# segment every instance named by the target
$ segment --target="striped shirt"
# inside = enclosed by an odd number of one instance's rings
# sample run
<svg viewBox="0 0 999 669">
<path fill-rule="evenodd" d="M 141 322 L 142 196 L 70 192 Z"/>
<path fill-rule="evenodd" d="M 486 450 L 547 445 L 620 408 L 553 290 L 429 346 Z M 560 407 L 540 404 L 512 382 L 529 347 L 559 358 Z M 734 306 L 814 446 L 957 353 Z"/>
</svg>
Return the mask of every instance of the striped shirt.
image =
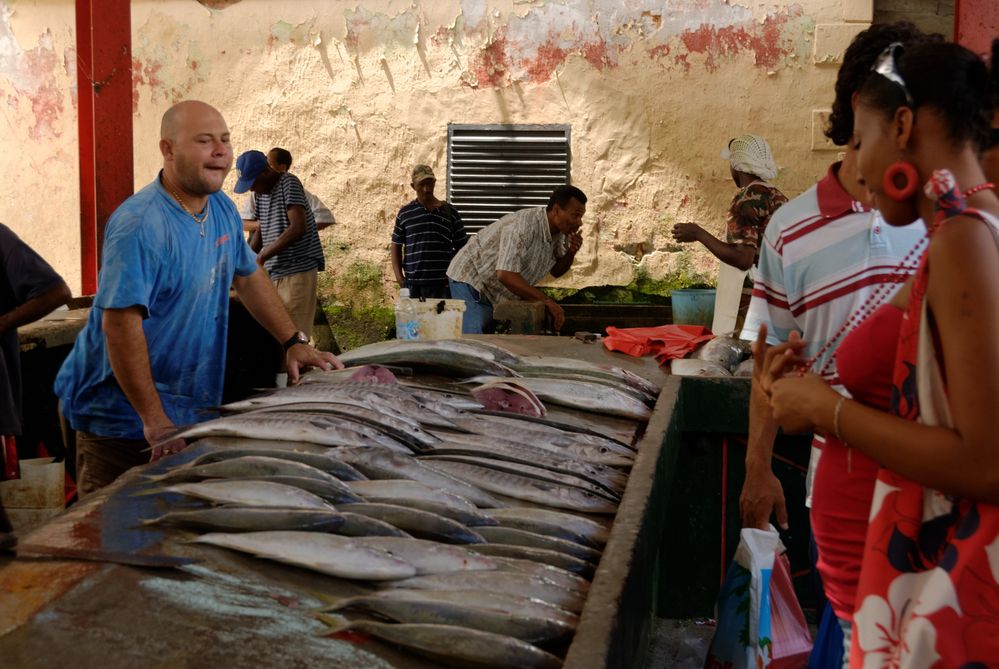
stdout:
<svg viewBox="0 0 999 669">
<path fill-rule="evenodd" d="M 306 189 L 304 189 L 305 196 L 313 213 L 314 219 L 318 227 L 322 228 L 336 223 L 335 218 L 332 212 L 320 199 L 320 198 Z M 238 208 L 242 219 L 249 221 L 256 220 L 254 210 L 256 199 L 256 195 L 251 190 L 242 201 Z"/>
<path fill-rule="evenodd" d="M 813 367 L 841 394 L 846 394 L 836 374 L 834 353 L 845 333 L 840 333 L 841 328 L 868 300 L 873 293 L 893 295 L 918 264 L 919 252 L 910 256 L 904 268 L 898 266 L 914 247 L 925 248 L 926 230 L 921 221 L 902 227 L 888 226 L 878 214 L 851 198 L 835 177 L 840 165 L 836 162 L 821 181 L 777 210 L 766 227 L 751 303 L 740 338 L 754 341 L 762 323 L 768 326 L 767 343 L 776 344 L 787 340 L 792 330 L 800 332 L 806 344 L 804 355 L 809 358 L 822 354 Z M 806 480 L 806 505 L 811 506 L 811 485 L 818 462 L 823 439 L 816 434 Z"/>
<path fill-rule="evenodd" d="M 401 208 L 396 218 L 391 241 L 404 247 L 404 272 L 407 285 L 434 285 L 447 283 L 446 271 L 456 252 L 466 244 L 467 238 L 459 213 L 453 206 L 446 202 L 434 209 L 427 209 L 416 199 Z"/>
<path fill-rule="evenodd" d="M 273 243 L 289 227 L 288 208 L 298 205 L 303 208 L 306 221 L 306 231 L 304 235 L 280 252 L 266 261 L 264 266 L 272 280 L 311 270 L 323 270 L 325 266 L 323 251 L 319 237 L 314 216 L 300 180 L 294 175 L 285 171 L 279 178 L 270 192 L 266 194 L 255 194 L 252 214 L 260 223 L 261 238 L 264 246 Z"/>
<path fill-rule="evenodd" d="M 469 284 L 491 303 L 496 305 L 499 301 L 520 299 L 505 287 L 495 275 L 498 270 L 517 272 L 528 283 L 533 285 L 548 275 L 558 259 L 567 252 L 567 238 L 561 233 L 552 236 L 545 207 L 534 207 L 513 212 L 502 217 L 476 234 L 455 257 L 447 271 L 447 276 L 454 280 Z"/>
</svg>

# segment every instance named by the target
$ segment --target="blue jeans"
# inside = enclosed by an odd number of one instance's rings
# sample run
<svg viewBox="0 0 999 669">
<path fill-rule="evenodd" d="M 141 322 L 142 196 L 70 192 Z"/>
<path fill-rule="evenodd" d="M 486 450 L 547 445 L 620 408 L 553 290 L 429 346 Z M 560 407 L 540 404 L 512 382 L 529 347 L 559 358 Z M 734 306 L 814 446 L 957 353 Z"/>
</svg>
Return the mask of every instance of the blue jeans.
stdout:
<svg viewBox="0 0 999 669">
<path fill-rule="evenodd" d="M 469 284 L 449 279 L 451 294 L 454 299 L 461 299 L 467 304 L 463 315 L 462 328 L 462 334 L 476 334 L 491 333 L 493 329 L 493 306 L 488 300 L 481 296 L 479 292 Z"/>
</svg>

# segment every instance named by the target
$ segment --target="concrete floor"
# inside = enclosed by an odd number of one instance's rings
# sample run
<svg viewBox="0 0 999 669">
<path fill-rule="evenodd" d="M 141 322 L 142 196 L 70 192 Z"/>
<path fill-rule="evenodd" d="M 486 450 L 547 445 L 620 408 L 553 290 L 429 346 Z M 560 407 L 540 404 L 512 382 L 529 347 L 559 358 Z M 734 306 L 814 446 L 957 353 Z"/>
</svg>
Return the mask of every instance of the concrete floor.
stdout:
<svg viewBox="0 0 999 669">
<path fill-rule="evenodd" d="M 653 638 L 645 664 L 650 669 L 699 669 L 703 667 L 709 644 L 715 629 L 714 624 L 702 619 L 695 620 L 687 619 L 658 619 L 656 625 Z"/>
</svg>

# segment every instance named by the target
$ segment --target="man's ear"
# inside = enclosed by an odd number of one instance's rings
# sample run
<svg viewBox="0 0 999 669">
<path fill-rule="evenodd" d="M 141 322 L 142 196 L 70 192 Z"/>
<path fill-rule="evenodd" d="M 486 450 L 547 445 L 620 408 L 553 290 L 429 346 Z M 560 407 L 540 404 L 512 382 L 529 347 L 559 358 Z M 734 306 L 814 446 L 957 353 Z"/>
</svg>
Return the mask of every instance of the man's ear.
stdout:
<svg viewBox="0 0 999 669">
<path fill-rule="evenodd" d="M 173 159 L 173 151 L 172 144 L 169 139 L 160 139 L 159 146 L 161 153 L 165 159 Z"/>
<path fill-rule="evenodd" d="M 896 145 L 899 150 L 905 150 L 911 141 L 915 121 L 914 110 L 909 107 L 906 106 L 897 108 L 892 123 L 893 132 Z"/>
</svg>

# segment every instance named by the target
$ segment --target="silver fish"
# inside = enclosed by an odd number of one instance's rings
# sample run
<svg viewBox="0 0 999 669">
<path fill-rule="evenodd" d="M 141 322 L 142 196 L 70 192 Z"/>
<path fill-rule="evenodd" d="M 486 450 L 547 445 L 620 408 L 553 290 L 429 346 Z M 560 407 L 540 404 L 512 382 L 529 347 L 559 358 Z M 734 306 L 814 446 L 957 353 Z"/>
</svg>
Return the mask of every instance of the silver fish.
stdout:
<svg viewBox="0 0 999 669">
<path fill-rule="evenodd" d="M 429 576 L 420 576 L 391 582 L 383 585 L 390 588 L 414 589 L 435 591 L 454 590 L 477 590 L 539 599 L 573 613 L 580 613 L 585 602 L 585 593 L 562 587 L 548 580 L 527 574 L 510 571 L 465 571 Z"/>
<path fill-rule="evenodd" d="M 637 399 L 631 394 L 603 384 L 581 380 L 570 380 L 548 377 L 522 377 L 517 380 L 518 384 L 527 387 L 540 399 L 545 402 L 590 411 L 596 413 L 613 415 L 647 422 L 651 414 L 650 408 L 642 401 Z M 496 376 L 477 376 L 466 381 L 481 384 L 494 380 Z"/>
<path fill-rule="evenodd" d="M 465 462 L 435 460 L 431 466 L 464 480 L 488 491 L 536 503 L 550 507 L 564 508 L 583 513 L 616 513 L 617 504 L 605 498 L 591 493 L 583 489 L 529 477 Z"/>
<path fill-rule="evenodd" d="M 515 508 L 485 509 L 483 513 L 497 520 L 500 525 L 563 538 L 594 547 L 599 548 L 607 543 L 608 531 L 604 525 L 579 515 L 546 509 L 526 507 L 513 507 Z M 579 540 L 558 533 L 559 528 L 579 539 Z"/>
<path fill-rule="evenodd" d="M 583 593 L 588 592 L 590 585 L 589 581 L 582 577 L 560 568 L 550 565 L 530 560 L 497 556 L 490 556 L 499 571 L 506 571 L 519 573 L 541 579 L 571 591 Z"/>
<path fill-rule="evenodd" d="M 204 509 L 182 510 L 169 511 L 160 517 L 143 521 L 143 525 L 188 528 L 201 531 L 218 532 L 240 532 L 282 530 L 294 530 L 324 532 L 336 532 L 345 522 L 343 516 L 336 512 L 310 509 L 255 507 L 215 507 Z"/>
<path fill-rule="evenodd" d="M 508 636 L 451 625 L 381 623 L 369 621 L 353 621 L 337 632 L 350 631 L 361 632 L 437 660 L 463 667 L 516 667 L 520 669 L 560 669 L 562 663 L 558 658 L 524 641 Z"/>
<path fill-rule="evenodd" d="M 531 547 L 518 545 L 486 543 L 474 545 L 474 550 L 482 555 L 531 560 L 560 568 L 591 579 L 594 570 L 593 565 L 588 562 L 559 551 Z"/>
<path fill-rule="evenodd" d="M 193 439 L 203 437 L 220 436 L 241 437 L 282 441 L 309 442 L 329 446 L 358 446 L 379 445 L 389 449 L 407 453 L 411 450 L 379 431 L 346 421 L 287 412 L 268 412 L 266 413 L 228 416 L 207 421 L 187 428 L 176 434 L 173 438 Z"/>
<path fill-rule="evenodd" d="M 463 544 L 485 543 L 482 536 L 450 518 L 418 509 L 392 504 L 364 503 L 340 505 L 339 510 L 364 515 L 381 520 L 401 529 L 415 537 L 448 543 Z"/>
<path fill-rule="evenodd" d="M 462 454 L 437 454 L 433 452 L 424 456 L 420 460 L 432 465 L 437 462 L 446 461 L 474 464 L 498 471 L 511 473 L 519 476 L 557 483 L 561 485 L 579 488 L 597 496 L 602 497 L 614 503 L 619 503 L 621 495 L 609 491 L 603 486 L 592 482 L 586 478 L 552 468 L 543 468 L 522 462 L 511 462 L 506 460 L 493 458 L 479 454 L 470 455 Z"/>
<path fill-rule="evenodd" d="M 273 482 L 265 482 L 253 480 L 220 480 L 195 483 L 182 483 L 162 488 L 166 492 L 171 492 L 207 500 L 215 503 L 248 506 L 279 507 L 315 509 L 327 511 L 336 511 L 333 507 L 318 496 L 297 487 Z"/>
<path fill-rule="evenodd" d="M 289 460 L 257 455 L 248 455 L 243 457 L 233 458 L 211 463 L 189 465 L 176 468 L 149 480 L 171 482 L 194 481 L 213 478 L 231 479 L 236 478 L 257 478 L 271 476 L 292 476 L 310 478 L 335 484 L 341 483 L 337 478 L 323 471 L 302 463 Z"/>
<path fill-rule="evenodd" d="M 381 580 L 404 579 L 415 575 L 417 569 L 411 564 L 375 547 L 362 544 L 357 540 L 326 533 L 291 531 L 269 531 L 236 534 L 230 533 L 209 533 L 197 538 L 195 542 L 224 547 L 284 563 L 302 567 L 318 572 L 343 578 L 363 580 Z"/>
<path fill-rule="evenodd" d="M 389 340 L 356 348 L 341 355 L 340 360 L 347 366 L 355 366 L 365 364 L 399 365 L 441 372 L 447 375 L 465 377 L 477 374 L 490 374 L 494 376 L 518 376 L 516 372 L 498 361 L 496 353 L 468 343 L 464 340 Z"/>
<path fill-rule="evenodd" d="M 573 358 L 541 356 L 523 356 L 518 363 L 511 365 L 515 370 L 525 375 L 532 373 L 541 373 L 566 372 L 573 374 L 612 380 L 632 387 L 653 398 L 657 397 L 660 391 L 660 386 L 653 382 L 641 376 L 619 367 L 593 363 Z"/>
<path fill-rule="evenodd" d="M 389 536 L 394 537 L 411 537 L 408 533 L 390 524 L 378 519 L 368 516 L 341 510 L 340 514 L 343 519 L 343 523 L 336 533 L 344 536 L 355 537 Z"/>
<path fill-rule="evenodd" d="M 357 482 L 347 483 L 341 482 L 332 477 L 333 481 L 295 476 L 282 476 L 255 477 L 254 481 L 278 483 L 296 487 L 312 493 L 333 504 L 360 502 L 365 501 L 347 486 Z"/>
<path fill-rule="evenodd" d="M 255 415 L 274 412 L 295 413 L 346 422 L 349 426 L 376 430 L 384 433 L 393 439 L 408 446 L 414 450 L 434 444 L 437 440 L 422 429 L 418 422 L 396 412 L 377 409 L 360 402 L 352 403 L 321 401 L 300 401 L 300 402 L 261 407 L 250 412 Z"/>
<path fill-rule="evenodd" d="M 448 491 L 466 499 L 476 505 L 485 507 L 504 506 L 498 500 L 476 487 L 454 477 L 425 466 L 412 456 L 378 448 L 347 448 L 336 449 L 333 453 L 337 458 L 352 465 L 371 479 L 406 479 L 416 481 L 431 487 Z"/>
<path fill-rule="evenodd" d="M 401 623 L 447 624 L 507 635 L 535 644 L 563 638 L 571 634 L 578 623 L 578 617 L 539 600 L 478 591 L 422 591 L 401 589 L 384 591 L 346 599 L 325 610 L 357 609 L 375 613 Z"/>
<path fill-rule="evenodd" d="M 482 537 L 490 543 L 527 546 L 527 547 L 558 551 L 595 564 L 600 561 L 601 552 L 573 542 L 558 538 L 514 528 L 500 526 L 498 527 L 486 527 L 480 528 Z"/>
<path fill-rule="evenodd" d="M 731 336 L 717 336 L 699 347 L 690 357 L 698 360 L 715 362 L 731 372 L 743 360 L 752 356 L 751 343 Z"/>
<path fill-rule="evenodd" d="M 495 564 L 487 557 L 460 546 L 449 545 L 420 539 L 378 536 L 374 537 L 355 538 L 357 544 L 377 548 L 411 564 L 416 568 L 417 575 L 428 575 L 464 571 L 495 570 Z"/>
<path fill-rule="evenodd" d="M 247 448 L 229 447 L 208 451 L 190 463 L 191 467 L 249 456 L 262 456 L 298 462 L 331 474 L 341 481 L 367 480 L 363 474 L 350 465 L 330 455 L 292 450 L 285 448 L 280 449 L 270 448 Z"/>
<path fill-rule="evenodd" d="M 415 481 L 403 480 L 370 480 L 352 482 L 348 484 L 353 492 L 368 501 L 386 503 L 404 502 L 408 500 L 424 500 L 474 511 L 476 507 L 466 499 L 442 489 L 434 488 Z"/>
</svg>

